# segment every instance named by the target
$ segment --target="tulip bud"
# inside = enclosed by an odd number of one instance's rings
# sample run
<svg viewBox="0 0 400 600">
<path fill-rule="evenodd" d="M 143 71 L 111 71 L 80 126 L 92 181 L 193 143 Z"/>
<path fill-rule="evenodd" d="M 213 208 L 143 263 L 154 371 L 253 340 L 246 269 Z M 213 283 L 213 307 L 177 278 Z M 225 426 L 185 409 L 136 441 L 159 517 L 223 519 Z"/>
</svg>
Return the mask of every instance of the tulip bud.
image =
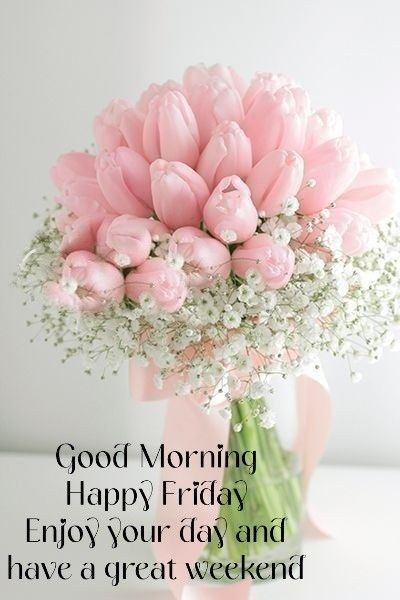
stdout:
<svg viewBox="0 0 400 600">
<path fill-rule="evenodd" d="M 143 133 L 143 146 L 145 155 L 150 162 L 160 158 L 170 161 L 179 161 L 194 166 L 197 162 L 199 154 L 199 133 L 195 117 L 184 95 L 178 91 L 167 91 L 153 97 L 149 105 L 149 111 L 145 118 Z"/>
<path fill-rule="evenodd" d="M 159 219 L 171 229 L 175 229 L 188 225 L 199 227 L 204 206 L 209 196 L 209 190 L 202 177 L 187 165 L 180 162 L 168 162 L 161 159 L 154 162 L 150 167 L 151 177 L 151 184 L 154 208 Z"/>
<path fill-rule="evenodd" d="M 72 152 L 60 156 L 54 166 L 50 170 L 50 176 L 57 187 L 61 190 L 65 184 L 80 178 L 84 178 L 95 179 L 96 175 L 95 168 L 95 157 L 85 152 Z"/>
<path fill-rule="evenodd" d="M 223 179 L 217 186 L 208 200 L 204 208 L 204 221 L 208 229 L 213 236 L 228 244 L 242 242 L 250 238 L 256 230 L 258 218 L 257 211 L 251 199 L 250 191 L 246 184 L 237 176 L 231 176 Z"/>
<path fill-rule="evenodd" d="M 304 151 L 307 151 L 329 140 L 343 136 L 343 122 L 341 116 L 333 110 L 327 109 L 321 109 L 313 113 L 310 117 L 309 116 L 306 132 Z"/>
<path fill-rule="evenodd" d="M 64 234 L 60 248 L 60 252 L 65 255 L 77 251 L 86 251 L 93 252 L 95 248 L 97 232 L 104 218 L 102 215 L 85 215 L 70 221 L 70 223 L 65 225 Z"/>
<path fill-rule="evenodd" d="M 278 149 L 301 151 L 304 145 L 305 133 L 309 111 L 309 101 L 308 96 L 302 88 L 281 87 L 274 93 L 266 91 L 257 95 L 246 113 L 243 123 L 243 129 L 252 142 L 253 154 L 253 161 L 256 163 L 268 153 Z"/>
<path fill-rule="evenodd" d="M 331 139 L 303 155 L 305 166 L 303 182 L 303 186 L 298 195 L 300 210 L 303 214 L 314 214 L 327 207 L 339 197 L 353 181 L 359 169 L 359 156 L 357 146 L 347 137 Z"/>
<path fill-rule="evenodd" d="M 232 121 L 225 121 L 216 128 L 213 135 L 201 154 L 197 168 L 198 173 L 201 175 L 208 185 L 209 189 L 213 189 L 225 176 L 236 175 L 243 179 L 245 179 L 249 173 L 252 165 L 252 153 L 250 141 L 236 122 Z"/>
<path fill-rule="evenodd" d="M 110 102 L 106 108 L 95 118 L 93 127 L 95 140 L 100 151 L 105 150 L 111 152 L 121 146 L 126 146 L 126 140 L 121 130 L 121 122 L 123 115 L 127 109 L 131 108 L 131 104 L 126 101 L 121 99 L 117 99 Z"/>
<path fill-rule="evenodd" d="M 377 168 L 370 168 L 365 170 L 360 171 L 349 187 L 338 200 L 338 206 L 346 208 L 366 216 L 375 224 L 395 215 L 400 211 L 400 185 L 394 173 L 391 169 Z"/>
<path fill-rule="evenodd" d="M 280 288 L 287 284 L 293 274 L 295 259 L 294 253 L 289 246 L 279 244 L 274 241 L 272 237 L 265 233 L 254 236 L 242 245 L 235 249 L 232 255 L 232 267 L 234 272 L 244 279 L 249 271 L 256 271 L 261 277 L 264 282 L 269 288 L 276 289 Z"/>
<path fill-rule="evenodd" d="M 251 191 L 252 200 L 259 212 L 269 217 L 281 214 L 288 198 L 297 194 L 303 179 L 303 172 L 304 168 L 303 159 L 295 152 L 283 150 L 275 150 L 267 155 L 253 167 L 246 181 L 247 184 Z"/>
<path fill-rule="evenodd" d="M 126 293 L 128 297 L 138 302 L 143 295 L 150 296 L 159 308 L 167 312 L 171 313 L 179 310 L 185 301 L 187 294 L 186 276 L 182 270 L 175 269 L 169 266 L 166 261 L 160 258 L 150 258 L 134 270 L 129 273 L 126 279 Z"/>
<path fill-rule="evenodd" d="M 184 269 L 188 277 L 189 285 L 193 287 L 204 288 L 214 284 L 216 277 L 222 277 L 226 279 L 229 275 L 231 270 L 231 258 L 229 250 L 220 242 L 201 230 L 193 227 L 184 227 L 175 231 L 171 238 L 170 247 L 170 251 L 171 255 L 178 255 L 182 257 L 184 261 Z"/>
<path fill-rule="evenodd" d="M 185 72 L 183 77 L 185 89 L 189 91 L 196 86 L 206 84 L 212 77 L 216 77 L 224 81 L 228 86 L 237 90 L 242 98 L 246 88 L 246 84 L 242 77 L 231 67 L 227 67 L 223 65 L 217 64 L 207 68 L 203 63 L 188 67 Z"/>
<path fill-rule="evenodd" d="M 122 115 L 120 125 L 121 132 L 129 148 L 130 148 L 139 154 L 143 155 L 143 137 L 144 115 L 135 107 L 130 107 Z"/>
<path fill-rule="evenodd" d="M 377 236 L 377 230 L 368 218 L 363 215 L 338 206 L 330 211 L 330 216 L 319 225 L 318 229 L 306 234 L 307 245 L 311 243 L 316 239 L 323 236 L 323 231 L 329 227 L 333 226 L 341 238 L 341 251 L 348 256 L 359 256 L 372 248 L 376 242 Z"/>
<path fill-rule="evenodd" d="M 291 87 L 295 87 L 294 81 L 282 74 L 276 74 L 268 72 L 263 73 L 258 73 L 251 82 L 243 98 L 243 102 L 245 113 L 249 110 L 256 99 L 259 95 L 268 92 L 272 94 L 276 94 L 277 90 L 285 86 Z"/>
<path fill-rule="evenodd" d="M 152 211 L 149 165 L 143 157 L 131 149 L 121 146 L 111 153 L 105 151 L 99 155 L 97 163 L 97 176 L 98 182 L 109 204 L 117 214 L 132 214 L 136 216 L 149 216 Z"/>
<path fill-rule="evenodd" d="M 205 83 L 196 86 L 189 91 L 189 101 L 195 115 L 198 124 L 200 135 L 200 147 L 202 150 L 209 140 L 215 128 L 224 121 L 236 121 L 240 125 L 243 119 L 243 108 L 241 98 L 239 93 L 236 89 L 231 87 L 223 80 L 217 77 L 212 77 Z"/>
<path fill-rule="evenodd" d="M 94 254 L 86 251 L 77 251 L 69 254 L 62 266 L 61 278 L 59 282 L 49 282 L 46 286 L 47 296 L 58 305 L 67 306 L 77 311 L 90 312 L 99 312 L 106 309 L 112 302 L 121 302 L 124 295 L 124 278 L 120 271 Z"/>
<path fill-rule="evenodd" d="M 168 80 L 162 84 L 157 84 L 153 83 L 142 93 L 136 105 L 138 111 L 145 115 L 148 113 L 150 104 L 153 98 L 162 94 L 169 91 L 177 91 L 184 94 L 183 86 L 179 83 L 172 80 Z"/>
<path fill-rule="evenodd" d="M 151 219 L 140 219 L 144 227 L 148 230 L 153 241 L 160 241 L 160 239 L 165 238 L 170 232 L 169 228 L 163 223 L 155 219 L 149 218 Z"/>
<path fill-rule="evenodd" d="M 68 183 L 63 186 L 61 195 L 56 197 L 56 201 L 69 213 L 77 217 L 92 214 L 103 214 L 113 211 L 107 202 L 96 180 L 94 179 L 79 178 Z"/>
<path fill-rule="evenodd" d="M 121 268 L 140 265 L 149 257 L 152 243 L 152 239 L 148 229 L 143 226 L 144 219 L 137 218 L 131 215 L 122 215 L 113 219 L 104 221 L 97 234 L 97 252 L 109 261 Z"/>
</svg>

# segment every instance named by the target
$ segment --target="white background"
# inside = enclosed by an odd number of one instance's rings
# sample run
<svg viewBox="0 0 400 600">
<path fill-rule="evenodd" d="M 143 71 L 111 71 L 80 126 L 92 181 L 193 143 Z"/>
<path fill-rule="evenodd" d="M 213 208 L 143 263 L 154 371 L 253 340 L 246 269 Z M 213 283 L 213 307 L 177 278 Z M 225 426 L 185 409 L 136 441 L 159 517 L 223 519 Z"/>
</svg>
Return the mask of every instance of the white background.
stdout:
<svg viewBox="0 0 400 600">
<path fill-rule="evenodd" d="M 378 165 L 391 166 L 400 171 L 400 64 L 399 5 L 395 0 L 300 1 L 290 0 L 68 0 L 1 0 L 0 60 L 1 64 L 1 238 L 1 391 L 0 450 L 52 451 L 62 441 L 72 441 L 82 448 L 105 448 L 117 442 L 137 439 L 157 441 L 162 425 L 162 411 L 159 406 L 134 406 L 129 397 L 125 372 L 104 382 L 83 375 L 78 361 L 61 366 L 59 353 L 40 339 L 34 344 L 27 342 L 32 334 L 24 325 L 31 312 L 22 306 L 21 295 L 9 286 L 13 271 L 36 227 L 30 216 L 43 205 L 41 196 L 53 194 L 47 171 L 59 153 L 86 148 L 92 140 L 91 125 L 93 117 L 114 96 L 134 100 L 149 83 L 179 77 L 187 65 L 201 61 L 232 64 L 248 78 L 256 70 L 285 71 L 309 90 L 315 107 L 332 106 L 343 114 L 347 133 L 354 137 Z M 399 355 L 388 355 L 377 365 L 365 365 L 365 380 L 355 387 L 349 382 L 346 365 L 332 360 L 324 361 L 335 404 L 333 429 L 326 458 L 329 462 L 400 465 L 400 434 Z"/>
</svg>

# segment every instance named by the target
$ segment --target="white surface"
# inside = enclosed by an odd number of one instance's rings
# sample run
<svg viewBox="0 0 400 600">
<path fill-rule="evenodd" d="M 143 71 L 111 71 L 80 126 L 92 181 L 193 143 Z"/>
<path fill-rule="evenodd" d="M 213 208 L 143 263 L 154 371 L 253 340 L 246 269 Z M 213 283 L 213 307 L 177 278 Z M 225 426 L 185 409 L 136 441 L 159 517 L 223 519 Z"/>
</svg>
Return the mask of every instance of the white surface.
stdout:
<svg viewBox="0 0 400 600">
<path fill-rule="evenodd" d="M 303 581 L 278 581 L 253 587 L 251 600 L 322 600 L 375 600 L 380 597 L 389 600 L 397 598 L 398 542 L 400 531 L 398 512 L 400 504 L 400 470 L 324 466 L 317 471 L 311 490 L 311 504 L 319 509 L 320 522 L 324 523 L 333 534 L 333 538 L 326 541 L 306 541 L 303 551 L 306 555 L 305 566 L 305 577 Z M 96 515 L 105 523 L 104 513 L 93 508 L 87 510 L 76 508 L 63 509 L 66 474 L 58 467 L 53 457 L 0 454 L 0 476 L 2 491 L 0 498 L 1 546 L 0 593 L 8 600 L 45 600 L 49 599 L 70 600 L 73 594 L 74 600 L 126 600 L 131 599 L 172 600 L 167 591 L 155 591 L 149 582 L 138 588 L 131 582 L 113 590 L 100 576 L 98 582 L 74 583 L 26 583 L 6 581 L 6 556 L 11 553 L 14 560 L 27 561 L 69 560 L 75 564 L 90 560 L 95 563 L 99 571 L 104 563 L 117 560 L 126 561 L 151 560 L 149 546 L 126 545 L 120 550 L 106 550 L 104 540 L 98 535 L 96 548 L 90 551 L 83 545 L 56 551 L 51 544 L 24 544 L 25 520 L 27 516 L 40 518 L 43 524 L 52 524 L 62 517 L 80 523 L 89 516 Z M 130 470 L 87 471 L 83 478 L 88 487 L 133 486 L 148 476 L 155 478 L 157 474 L 140 470 L 133 460 Z M 139 524 L 150 522 L 151 516 L 132 509 L 123 516 L 123 522 Z M 74 476 L 80 482 L 82 472 Z"/>
<path fill-rule="evenodd" d="M 63 0 L 0 0 L 1 111 L 1 219 L 1 331 L 2 335 L 0 449 L 51 450 L 63 439 L 94 448 L 145 432 L 148 439 L 158 440 L 162 415 L 158 407 L 132 407 L 124 374 L 104 382 L 83 375 L 78 361 L 63 367 L 59 353 L 39 339 L 32 347 L 27 340 L 33 333 L 24 326 L 30 312 L 21 306 L 21 296 L 7 284 L 35 227 L 30 214 L 42 207 L 41 195 L 54 193 L 48 177 L 48 168 L 61 152 L 88 147 L 92 139 L 91 122 L 96 113 L 114 96 L 134 100 L 150 82 L 180 77 L 186 65 L 203 60 L 209 64 L 218 61 L 234 65 L 248 77 L 256 70 L 285 71 L 309 89 L 315 106 L 332 105 L 344 115 L 346 129 L 378 164 L 400 168 L 399 4 L 397 0 L 251 0 L 85 0 L 70 2 Z M 352 387 L 344 364 L 327 361 L 327 375 L 332 384 L 335 404 L 334 426 L 326 458 L 330 462 L 400 464 L 400 407 L 398 389 L 398 355 L 390 355 L 379 364 L 366 368 L 365 383 Z"/>
</svg>

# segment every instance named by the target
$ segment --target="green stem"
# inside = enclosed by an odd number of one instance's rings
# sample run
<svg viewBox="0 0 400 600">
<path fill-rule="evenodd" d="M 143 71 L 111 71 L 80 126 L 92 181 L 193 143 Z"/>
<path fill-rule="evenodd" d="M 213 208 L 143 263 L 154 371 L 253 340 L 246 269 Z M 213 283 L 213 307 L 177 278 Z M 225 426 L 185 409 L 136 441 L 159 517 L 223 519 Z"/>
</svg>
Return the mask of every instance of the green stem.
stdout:
<svg viewBox="0 0 400 600">
<path fill-rule="evenodd" d="M 303 511 L 303 501 L 300 477 L 293 469 L 294 455 L 282 448 L 275 428 L 267 429 L 261 427 L 257 418 L 252 413 L 251 400 L 245 399 L 233 403 L 231 428 L 229 433 L 228 450 L 238 452 L 240 456 L 246 451 L 255 451 L 257 456 L 257 469 L 254 474 L 250 474 L 247 467 L 231 465 L 224 471 L 223 486 L 232 489 L 236 480 L 244 480 L 249 490 L 244 501 L 243 511 L 239 512 L 236 506 L 225 505 L 220 508 L 219 516 L 224 517 L 228 525 L 223 548 L 218 548 L 215 536 L 205 549 L 204 558 L 225 563 L 239 560 L 242 554 L 252 560 L 275 554 L 282 558 L 281 543 L 272 541 L 269 537 L 266 541 L 253 538 L 254 526 L 265 525 L 268 529 L 274 524 L 272 519 L 285 517 L 285 543 L 298 537 Z M 247 527 L 250 533 L 250 539 L 244 542 L 239 542 L 236 537 L 241 525 Z M 233 427 L 239 423 L 243 426 L 239 432 L 235 432 Z"/>
</svg>

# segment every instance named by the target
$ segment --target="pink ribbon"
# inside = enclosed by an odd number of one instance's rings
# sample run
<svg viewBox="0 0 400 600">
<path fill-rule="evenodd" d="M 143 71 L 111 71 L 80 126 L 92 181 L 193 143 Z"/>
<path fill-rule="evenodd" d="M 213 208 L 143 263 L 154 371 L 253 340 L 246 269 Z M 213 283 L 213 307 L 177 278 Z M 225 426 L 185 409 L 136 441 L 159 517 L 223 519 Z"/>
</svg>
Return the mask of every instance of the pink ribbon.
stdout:
<svg viewBox="0 0 400 600">
<path fill-rule="evenodd" d="M 132 398 L 141 401 L 168 400 L 164 437 L 165 452 L 177 450 L 182 452 L 208 450 L 222 444 L 226 449 L 228 437 L 229 421 L 221 417 L 217 410 L 206 414 L 200 407 L 200 399 L 194 394 L 177 398 L 174 393 L 175 377 L 160 391 L 154 386 L 154 376 L 157 371 L 153 364 L 143 368 L 132 360 L 130 371 L 130 385 Z M 169 501 L 165 507 L 160 499 L 157 510 L 157 525 L 171 525 L 170 536 L 168 542 L 152 544 L 157 561 L 166 562 L 173 558 L 176 563 L 176 580 L 169 582 L 170 588 L 177 600 L 245 600 L 249 595 L 251 583 L 247 580 L 225 586 L 188 585 L 189 575 L 186 564 L 196 562 L 208 542 L 195 539 L 191 542 L 183 542 L 178 535 L 184 518 L 195 518 L 197 525 L 214 525 L 219 511 L 218 506 L 194 506 L 188 493 L 186 502 L 181 506 L 174 506 Z M 298 428 L 295 450 L 299 454 L 303 470 L 305 495 L 308 490 L 310 480 L 324 449 L 328 434 L 330 419 L 330 396 L 322 376 L 316 379 L 314 375 L 300 375 L 297 384 Z M 217 489 L 222 485 L 223 469 L 194 467 L 189 471 L 184 468 L 174 469 L 165 465 L 162 476 L 162 480 L 174 482 L 174 486 L 185 488 L 193 486 L 193 481 L 215 480 Z M 305 534 L 316 536 L 326 536 L 306 511 Z"/>
<path fill-rule="evenodd" d="M 298 376 L 296 383 L 297 417 L 298 422 L 297 431 L 297 438 L 294 445 L 294 450 L 299 457 L 302 469 L 303 485 L 306 507 L 306 513 L 303 528 L 306 536 L 321 538 L 330 537 L 330 534 L 325 531 L 317 524 L 317 520 L 312 516 L 307 497 L 312 476 L 320 460 L 325 448 L 329 433 L 331 420 L 331 399 L 328 387 L 322 369 Z"/>
</svg>

